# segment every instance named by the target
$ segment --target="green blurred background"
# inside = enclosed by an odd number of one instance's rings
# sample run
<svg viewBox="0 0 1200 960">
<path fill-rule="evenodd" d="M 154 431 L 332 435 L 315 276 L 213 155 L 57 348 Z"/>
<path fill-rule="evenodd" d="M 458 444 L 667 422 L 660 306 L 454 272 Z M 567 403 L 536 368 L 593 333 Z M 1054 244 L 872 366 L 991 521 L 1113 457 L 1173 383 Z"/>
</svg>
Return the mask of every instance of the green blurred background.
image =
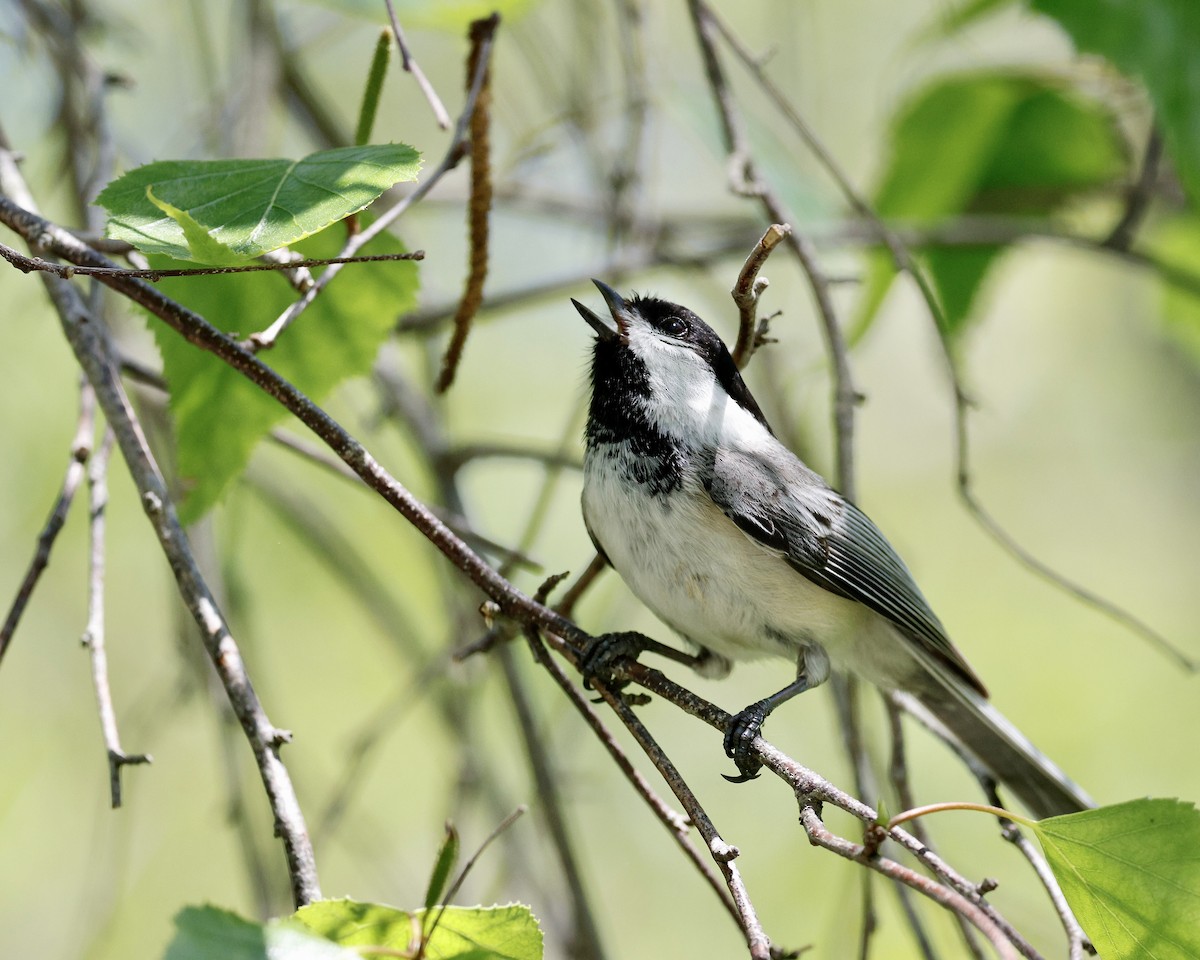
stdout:
<svg viewBox="0 0 1200 960">
<path fill-rule="evenodd" d="M 479 863 L 459 901 L 528 901 L 549 931 L 548 956 L 561 956 L 566 894 L 545 834 L 506 688 L 494 656 L 448 666 L 439 654 L 482 633 L 475 595 L 428 544 L 376 499 L 277 447 L 262 447 L 244 484 L 196 531 L 269 715 L 297 738 L 284 753 L 315 835 L 324 893 L 416 906 L 448 815 L 470 849 L 518 802 L 535 806 Z M 248 751 L 182 621 L 172 582 L 122 465 L 113 461 L 107 636 L 124 747 L 154 754 L 154 766 L 125 770 L 125 808 L 113 812 L 84 650 L 86 519 L 79 501 L 0 673 L 0 955 L 53 958 L 159 957 L 180 906 L 209 901 L 252 916 L 289 909 L 283 864 Z M 1144 271 L 1049 241 L 1011 251 L 988 280 L 960 354 L 977 408 L 971 419 L 976 487 L 995 516 L 1033 554 L 1137 614 L 1199 656 L 1200 381 L 1195 360 L 1165 333 L 1157 287 Z M 911 285 L 899 283 L 852 359 L 863 394 L 855 445 L 860 502 L 893 541 L 999 707 L 1103 803 L 1146 795 L 1200 798 L 1199 683 L 1129 633 L 1022 570 L 967 517 L 954 493 L 951 396 L 931 325 Z M 496 181 L 490 295 L 577 277 L 575 286 L 486 312 L 475 326 L 456 385 L 436 409 L 453 441 L 517 443 L 579 455 L 589 335 L 565 297 L 593 298 L 586 276 L 614 276 L 600 202 L 604 174 L 624 148 L 624 94 L 613 4 L 545 1 L 509 8 L 494 60 Z M 350 130 L 381 14 L 373 4 L 93 3 L 92 55 L 134 82 L 109 98 L 120 169 L 168 157 L 305 154 L 314 144 L 262 83 L 271 61 L 253 16 L 275 22 L 334 117 Z M 859 185 L 875 182 L 895 105 L 933 75 L 988 64 L 1038 64 L 1055 73 L 1077 72 L 1068 42 L 1048 21 L 1009 12 L 947 40 L 919 41 L 944 5 L 923 0 L 721 4 L 753 50 L 775 50 L 770 69 Z M 552 751 L 609 956 L 739 956 L 741 937 L 546 677 L 514 646 L 540 728 Z M 680 251 L 734 250 L 705 269 L 633 263 L 622 284 L 689 304 L 731 340 L 735 317 L 726 292 L 761 225 L 756 206 L 727 194 L 725 162 L 684 6 L 657 2 L 643 7 L 650 107 L 636 208 L 646 221 L 675 223 Z M 698 792 L 726 840 L 742 848 L 739 864 L 773 942 L 846 957 L 856 944 L 862 870 L 808 846 L 789 793 L 770 778 L 734 788 L 717 733 L 657 702 L 641 713 Z M 37 282 L 0 269 L 0 438 L 0 601 L 16 590 L 60 481 L 74 427 L 77 370 Z M 831 471 L 827 369 L 807 287 L 784 253 L 766 267 L 778 341 L 747 370 L 770 418 L 800 438 L 815 468 Z M 0 5 L 0 119 L 48 216 L 70 218 L 59 162 L 54 75 L 18 4 Z M 1029 870 L 985 818 L 952 813 L 933 825 L 942 854 L 970 876 L 1002 879 L 991 900 L 1052 956 L 1060 950 L 1055 918 Z M 423 307 L 453 303 L 466 265 L 463 170 L 400 222 L 403 241 L 430 253 L 420 269 Z M 764 165 L 808 227 L 820 233 L 839 215 L 837 192 L 741 78 L 737 85 Z M 546 471 L 527 461 L 478 460 L 460 474 L 472 524 L 502 544 L 521 540 Z M 464 4 L 399 6 L 414 52 L 454 114 L 461 104 Z M 408 435 L 380 417 L 378 396 L 365 380 L 343 388 L 328 405 L 411 490 L 430 497 L 434 486 Z M 827 691 L 783 708 L 766 730 L 780 748 L 841 784 L 851 783 Z M 579 475 L 568 469 L 555 481 L 544 521 L 527 552 L 548 572 L 582 569 L 593 554 L 578 513 Z M 391 613 L 375 618 L 362 601 L 363 580 L 298 536 L 263 490 L 299 497 L 301 514 L 327 516 L 386 586 Z M 448 142 L 407 76 L 390 73 L 375 139 L 411 142 L 434 165 Z M 610 572 L 577 611 L 585 629 L 664 632 Z M 972 783 L 944 749 L 917 731 L 909 740 L 918 798 L 975 797 Z M 780 661 L 739 667 L 723 684 L 680 678 L 731 711 L 780 686 L 790 667 Z M 890 891 L 880 886 L 876 958 L 918 957 Z M 445 339 L 434 337 L 403 336 L 387 358 L 422 384 Z M 331 813 L 365 731 L 377 737 L 340 813 Z M 142 317 L 120 324 L 128 348 L 154 361 Z M 827 268 L 838 277 L 862 272 L 856 251 L 825 250 Z M 951 957 L 961 950 L 949 920 L 929 911 L 930 929 Z M 882 733 L 882 712 L 874 695 L 864 698 L 872 731 Z M 856 286 L 838 284 L 837 304 L 852 315 Z M 440 701 L 454 703 L 462 738 L 448 731 Z M 856 824 L 832 812 L 830 828 L 857 838 Z M 523 571 L 515 580 L 531 591 L 545 574 Z M 883 764 L 886 740 L 876 735 L 871 754 Z"/>
</svg>

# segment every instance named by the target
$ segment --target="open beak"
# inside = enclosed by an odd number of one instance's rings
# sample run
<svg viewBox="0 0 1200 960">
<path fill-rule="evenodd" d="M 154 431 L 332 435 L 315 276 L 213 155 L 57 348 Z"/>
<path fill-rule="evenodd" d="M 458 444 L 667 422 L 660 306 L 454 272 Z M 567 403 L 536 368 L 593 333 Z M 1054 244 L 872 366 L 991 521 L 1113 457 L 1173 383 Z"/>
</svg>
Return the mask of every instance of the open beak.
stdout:
<svg viewBox="0 0 1200 960">
<path fill-rule="evenodd" d="M 624 339 L 628 324 L 628 307 L 625 301 L 616 290 L 601 281 L 593 279 L 594 284 L 603 296 L 609 308 L 615 327 L 582 303 L 572 298 L 572 302 L 578 312 L 603 340 L 618 338 Z"/>
</svg>

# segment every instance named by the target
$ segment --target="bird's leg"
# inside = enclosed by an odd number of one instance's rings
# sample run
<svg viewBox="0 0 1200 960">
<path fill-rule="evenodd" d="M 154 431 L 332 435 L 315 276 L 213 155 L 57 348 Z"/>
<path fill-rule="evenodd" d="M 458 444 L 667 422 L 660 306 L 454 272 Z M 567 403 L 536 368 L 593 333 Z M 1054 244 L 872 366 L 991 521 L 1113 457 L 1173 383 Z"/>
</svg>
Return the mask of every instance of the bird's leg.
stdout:
<svg viewBox="0 0 1200 960">
<path fill-rule="evenodd" d="M 724 746 L 727 756 L 734 760 L 739 770 L 739 776 L 722 775 L 731 782 L 740 783 L 756 778 L 762 765 L 752 751 L 752 745 L 767 717 L 781 704 L 818 685 L 828 678 L 830 669 L 828 658 L 822 648 L 805 644 L 798 655 L 796 679 L 792 683 L 773 694 L 748 706 L 733 717 L 725 732 Z"/>
</svg>

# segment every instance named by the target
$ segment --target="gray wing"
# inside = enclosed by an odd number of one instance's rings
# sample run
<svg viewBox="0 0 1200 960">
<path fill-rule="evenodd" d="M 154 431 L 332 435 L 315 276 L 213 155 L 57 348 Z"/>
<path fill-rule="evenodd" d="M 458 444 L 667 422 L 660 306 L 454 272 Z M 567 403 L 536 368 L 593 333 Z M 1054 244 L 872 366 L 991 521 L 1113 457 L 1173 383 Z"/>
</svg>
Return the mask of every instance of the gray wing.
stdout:
<svg viewBox="0 0 1200 960">
<path fill-rule="evenodd" d="M 781 450 L 776 456 L 735 453 L 718 454 L 704 478 L 705 488 L 716 505 L 748 536 L 782 555 L 783 559 L 804 577 L 835 594 L 865 604 L 894 624 L 902 633 L 986 697 L 986 689 L 951 642 L 901 559 L 872 521 L 791 454 Z"/>
</svg>

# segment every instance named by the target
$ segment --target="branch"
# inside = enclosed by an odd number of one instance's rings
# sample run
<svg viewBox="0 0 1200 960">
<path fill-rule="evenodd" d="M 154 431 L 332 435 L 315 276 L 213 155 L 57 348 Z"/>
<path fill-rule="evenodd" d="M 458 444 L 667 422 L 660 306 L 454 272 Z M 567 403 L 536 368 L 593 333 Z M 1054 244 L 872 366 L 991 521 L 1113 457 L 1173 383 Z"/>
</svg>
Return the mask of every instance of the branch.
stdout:
<svg viewBox="0 0 1200 960">
<path fill-rule="evenodd" d="M 136 269 L 116 267 L 104 268 L 68 265 L 44 260 L 39 257 L 27 257 L 0 243 L 0 256 L 22 272 L 43 271 L 67 280 L 77 276 L 121 275 L 156 282 L 163 278 L 231 274 L 268 271 L 284 272 L 317 266 L 340 265 L 383 261 L 424 260 L 426 253 L 422 250 L 405 253 L 351 256 L 330 258 L 313 258 L 251 264 L 170 269 Z"/>
<path fill-rule="evenodd" d="M 85 379 L 80 386 L 80 407 L 75 436 L 71 445 L 70 459 L 61 487 L 46 523 L 38 537 L 35 552 L 3 624 L 0 628 L 0 662 L 7 651 L 27 605 L 49 561 L 51 550 L 62 528 L 79 486 L 85 475 L 87 462 L 92 453 L 95 405 L 95 393 Z"/>
<path fill-rule="evenodd" d="M 152 763 L 152 757 L 147 754 L 127 754 L 122 749 L 109 681 L 105 639 L 104 608 L 105 560 L 105 516 L 108 499 L 107 472 L 113 441 L 112 429 L 106 429 L 101 445 L 88 466 L 90 536 L 87 625 L 80 641 L 90 652 L 93 683 L 106 750 L 109 772 L 111 805 L 114 810 L 121 806 L 121 770 L 123 766 Z"/>
<path fill-rule="evenodd" d="M 969 464 L 968 422 L 970 403 L 945 331 L 949 329 L 944 310 L 930 280 L 899 235 L 882 219 L 862 193 L 856 189 L 826 146 L 765 72 L 761 64 L 703 0 L 690 0 L 697 12 L 698 22 L 709 24 L 719 32 L 757 82 L 832 177 L 854 211 L 866 221 L 889 252 L 898 271 L 907 273 L 915 282 L 934 323 L 954 397 L 956 474 L 959 494 L 969 514 L 1018 562 L 1070 595 L 1141 636 L 1190 673 L 1200 672 L 1200 662 L 1188 657 L 1161 634 L 1124 609 L 1075 583 L 1030 554 L 988 513 L 974 492 Z M 1151 258 L 1129 252 L 1121 234 L 1132 229 L 1142 214 L 1139 197 L 1150 189 L 1145 185 L 1156 177 L 1157 147 L 1153 139 L 1148 144 L 1141 182 L 1132 194 L 1122 223 L 1106 241 L 1082 241 L 1085 246 L 1152 263 Z M 1181 279 L 1169 265 L 1155 265 L 1163 276 L 1173 282 L 1195 281 L 1185 273 Z M 1081 242 L 1077 236 L 1071 242 Z"/>
<path fill-rule="evenodd" d="M 297 906 L 319 899 L 321 895 L 312 848 L 291 779 L 278 754 L 291 735 L 271 725 L 251 685 L 237 645 L 197 565 L 167 489 L 121 383 L 102 322 L 90 312 L 75 287 L 67 280 L 40 274 L 59 316 L 64 332 L 110 426 L 139 493 L 143 506 L 174 574 L 182 599 L 200 629 L 201 637 L 252 748 L 275 820 L 276 832 L 283 839 L 294 900 Z M 88 250 L 66 232 L 13 203 L 9 195 L 28 196 L 10 153 L 0 149 L 0 219 L 32 243 L 57 248 L 62 245 L 83 259 L 85 265 L 112 266 L 111 262 Z M 101 283 L 133 286 L 157 302 L 162 296 L 141 280 L 105 277 Z"/>
<path fill-rule="evenodd" d="M 772 224 L 763 235 L 747 258 L 731 291 L 731 295 L 739 311 L 739 331 L 733 354 L 734 363 L 740 368 L 745 367 L 755 351 L 765 338 L 767 321 L 759 322 L 757 316 L 758 301 L 768 285 L 767 279 L 758 277 L 759 271 L 772 251 L 791 231 L 791 225 L 785 224 Z"/>
<path fill-rule="evenodd" d="M 450 118 L 441 100 L 412 55 L 407 43 L 393 4 L 393 0 L 385 0 L 386 6 L 394 36 L 400 53 L 402 68 L 412 75 L 429 104 L 440 128 L 444 130 L 450 127 Z"/>
<path fill-rule="evenodd" d="M 784 237 L 806 275 L 817 307 L 832 369 L 836 456 L 835 486 L 851 501 L 856 500 L 853 462 L 853 411 L 861 398 L 854 386 L 848 358 L 848 350 L 830 295 L 830 282 L 819 262 L 810 239 L 794 230 Z M 715 33 L 719 23 L 703 0 L 688 0 L 689 10 L 704 62 L 707 79 L 718 111 L 729 159 L 728 167 L 734 192 L 758 199 L 770 219 L 776 223 L 794 224 L 798 222 L 769 184 L 759 179 L 747 139 L 715 47 Z"/>
</svg>

